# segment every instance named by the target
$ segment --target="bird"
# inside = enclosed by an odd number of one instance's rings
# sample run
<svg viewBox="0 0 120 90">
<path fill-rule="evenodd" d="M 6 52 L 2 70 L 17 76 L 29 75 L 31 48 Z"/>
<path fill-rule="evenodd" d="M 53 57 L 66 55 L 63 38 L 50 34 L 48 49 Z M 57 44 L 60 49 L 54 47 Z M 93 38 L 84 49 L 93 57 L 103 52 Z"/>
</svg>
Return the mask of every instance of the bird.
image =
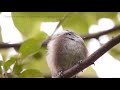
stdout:
<svg viewBox="0 0 120 90">
<path fill-rule="evenodd" d="M 80 36 L 73 32 L 68 30 L 64 30 L 52 36 L 50 40 L 47 45 L 47 54 L 46 59 L 47 57 L 47 63 L 52 75 L 52 78 L 56 78 L 57 75 L 61 75 L 62 77 L 62 73 L 66 70 L 72 67 L 80 61 L 86 60 L 84 59 L 87 57 L 88 53 L 87 47 L 85 46 L 84 41 Z M 75 75 L 71 77 L 77 76 Z"/>
</svg>

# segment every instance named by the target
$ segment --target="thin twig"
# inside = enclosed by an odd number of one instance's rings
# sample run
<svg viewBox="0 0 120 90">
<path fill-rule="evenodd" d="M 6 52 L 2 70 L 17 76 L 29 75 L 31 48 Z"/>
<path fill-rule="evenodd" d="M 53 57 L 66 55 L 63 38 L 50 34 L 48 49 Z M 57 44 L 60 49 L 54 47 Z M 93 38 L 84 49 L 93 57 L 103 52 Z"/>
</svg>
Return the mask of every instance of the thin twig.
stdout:
<svg viewBox="0 0 120 90">
<path fill-rule="evenodd" d="M 60 19 L 58 24 L 55 29 L 51 36 L 52 37 L 56 31 L 60 26 L 66 19 L 71 13 L 70 11 L 69 13 L 65 14 L 63 18 L 62 16 L 62 19 Z"/>
</svg>

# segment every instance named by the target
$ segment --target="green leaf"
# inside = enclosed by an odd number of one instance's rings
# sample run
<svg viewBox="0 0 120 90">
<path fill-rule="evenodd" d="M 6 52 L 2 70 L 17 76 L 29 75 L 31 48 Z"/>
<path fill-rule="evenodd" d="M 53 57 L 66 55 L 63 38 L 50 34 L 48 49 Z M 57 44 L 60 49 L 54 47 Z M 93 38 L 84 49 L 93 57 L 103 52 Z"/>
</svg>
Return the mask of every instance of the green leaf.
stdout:
<svg viewBox="0 0 120 90">
<path fill-rule="evenodd" d="M 62 24 L 64 29 L 72 30 L 76 32 L 81 35 L 84 34 L 88 33 L 89 26 L 93 24 L 97 24 L 97 21 L 101 18 L 109 18 L 116 22 L 117 21 L 116 14 L 117 16 L 117 12 L 75 12 L 70 15 L 69 16 L 64 22 L 63 24 Z"/>
<path fill-rule="evenodd" d="M 1 30 L 1 26 L 0 29 L 0 41 L 2 42 Z"/>
<path fill-rule="evenodd" d="M 2 70 L 1 66 L 3 65 L 3 61 L 0 61 L 0 77 L 2 77 Z"/>
<path fill-rule="evenodd" d="M 15 74 L 20 74 L 20 73 L 22 70 L 22 65 L 20 65 L 16 62 L 14 66 L 13 71 Z"/>
<path fill-rule="evenodd" d="M 39 52 L 33 55 L 34 58 L 39 60 L 43 55 L 43 53 L 41 52 Z"/>
<path fill-rule="evenodd" d="M 38 61 L 37 59 L 33 59 L 29 60 L 28 64 L 24 64 L 24 68 L 29 69 L 36 69 L 40 71 L 42 73 L 43 73 L 47 74 L 45 73 L 50 74 L 50 70 L 48 66 L 46 61 L 46 57 L 45 56 L 40 59 Z"/>
<path fill-rule="evenodd" d="M 21 46 L 19 50 L 20 54 L 21 52 L 22 58 L 25 58 L 34 54 L 40 50 L 40 42 L 38 40 L 31 38 L 33 39 L 29 39 L 24 42 Z"/>
<path fill-rule="evenodd" d="M 22 34 L 27 37 L 32 37 L 30 36 L 35 34 L 33 33 L 37 33 L 40 32 L 40 23 L 43 22 L 53 22 L 57 21 L 55 22 L 59 21 L 59 19 L 63 17 L 66 13 L 69 13 L 67 12 L 12 12 L 12 17 L 15 25 Z"/>
<path fill-rule="evenodd" d="M 112 55 L 115 59 L 120 61 L 120 45 L 119 44 L 114 47 L 109 51 L 110 55 Z"/>
<path fill-rule="evenodd" d="M 3 66 L 5 70 L 6 72 L 12 64 L 15 63 L 16 59 L 15 58 L 11 58 L 11 59 L 5 62 Z"/>
<path fill-rule="evenodd" d="M 63 18 L 59 20 L 59 22 L 51 36 L 54 35 L 54 34 L 56 31 L 62 24 L 71 13 L 72 15 L 71 11 L 70 13 L 67 13 Z"/>
<path fill-rule="evenodd" d="M 73 13 L 67 17 L 63 23 L 62 24 L 64 29 L 67 30 L 75 31 L 76 33 L 81 34 L 87 33 L 88 29 L 88 24 L 86 20 L 84 18 L 86 17 L 82 15 L 85 13 L 81 14 L 77 12 L 75 12 Z"/>
<path fill-rule="evenodd" d="M 36 78 L 40 77 L 43 78 L 43 76 L 39 70 L 31 69 L 30 69 L 23 71 L 19 76 L 19 78 Z"/>
<path fill-rule="evenodd" d="M 0 60 L 0 67 L 3 63 L 4 62 Z"/>
<path fill-rule="evenodd" d="M 77 75 L 79 75 L 79 77 L 83 78 L 81 77 L 86 78 L 97 78 L 98 77 L 94 69 L 90 66 L 87 68 L 85 68 L 87 69 Z"/>
<path fill-rule="evenodd" d="M 22 34 L 27 37 L 28 35 L 28 37 L 34 35 L 35 32 L 35 34 L 39 32 L 40 32 L 40 23 L 43 22 L 56 22 L 60 20 L 62 18 L 68 13 L 70 12 L 12 12 L 12 17 L 15 25 Z M 69 29 L 75 31 L 80 34 L 84 34 L 87 33 L 89 26 L 98 22 L 96 21 L 101 18 L 110 18 L 115 21 L 119 23 L 117 18 L 116 15 L 117 17 L 117 12 L 72 12 L 72 14 L 66 18 L 64 22 L 66 23 L 62 23 L 62 24 L 64 28 L 65 29 Z"/>
</svg>

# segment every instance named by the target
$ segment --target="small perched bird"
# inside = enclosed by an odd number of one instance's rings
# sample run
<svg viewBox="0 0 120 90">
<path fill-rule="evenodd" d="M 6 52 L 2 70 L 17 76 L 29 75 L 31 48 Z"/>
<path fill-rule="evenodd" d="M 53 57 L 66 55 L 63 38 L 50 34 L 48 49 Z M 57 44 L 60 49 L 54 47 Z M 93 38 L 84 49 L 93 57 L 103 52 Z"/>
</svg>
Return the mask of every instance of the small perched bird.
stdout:
<svg viewBox="0 0 120 90">
<path fill-rule="evenodd" d="M 59 32 L 59 33 L 52 36 L 50 41 L 49 42 L 47 46 L 48 50 L 47 57 L 47 63 L 49 68 L 50 68 L 52 76 L 52 78 L 55 78 L 62 70 L 62 72 L 70 68 L 76 64 L 81 60 L 81 61 L 85 59 L 87 56 L 87 49 L 82 38 L 73 32 L 71 31 L 65 30 L 61 32 Z"/>
</svg>

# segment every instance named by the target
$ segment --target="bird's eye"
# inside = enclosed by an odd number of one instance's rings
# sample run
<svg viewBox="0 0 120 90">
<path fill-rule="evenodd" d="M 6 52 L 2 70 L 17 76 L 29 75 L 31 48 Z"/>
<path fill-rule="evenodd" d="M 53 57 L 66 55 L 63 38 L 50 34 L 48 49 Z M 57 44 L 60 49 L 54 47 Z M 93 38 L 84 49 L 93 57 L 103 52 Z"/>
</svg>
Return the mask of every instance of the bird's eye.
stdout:
<svg viewBox="0 0 120 90">
<path fill-rule="evenodd" d="M 71 31 L 70 33 L 65 33 L 68 35 L 72 35 Z"/>
</svg>

